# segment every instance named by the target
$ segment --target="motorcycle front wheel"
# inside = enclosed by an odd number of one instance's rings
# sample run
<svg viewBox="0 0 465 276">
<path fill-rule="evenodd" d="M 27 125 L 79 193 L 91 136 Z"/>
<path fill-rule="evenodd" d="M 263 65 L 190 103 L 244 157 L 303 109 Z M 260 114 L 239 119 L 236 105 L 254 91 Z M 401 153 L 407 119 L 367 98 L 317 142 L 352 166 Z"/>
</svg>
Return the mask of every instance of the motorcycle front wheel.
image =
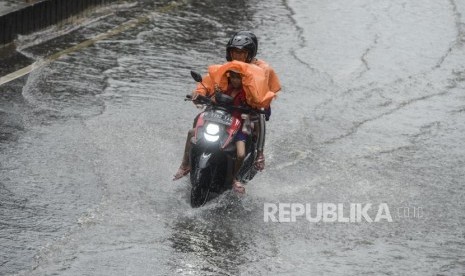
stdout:
<svg viewBox="0 0 465 276">
<path fill-rule="evenodd" d="M 194 174 L 192 178 L 191 199 L 191 207 L 195 208 L 203 206 L 208 200 L 209 197 L 213 179 L 212 168 L 208 167 L 203 169 L 197 167 L 192 173 Z"/>
</svg>

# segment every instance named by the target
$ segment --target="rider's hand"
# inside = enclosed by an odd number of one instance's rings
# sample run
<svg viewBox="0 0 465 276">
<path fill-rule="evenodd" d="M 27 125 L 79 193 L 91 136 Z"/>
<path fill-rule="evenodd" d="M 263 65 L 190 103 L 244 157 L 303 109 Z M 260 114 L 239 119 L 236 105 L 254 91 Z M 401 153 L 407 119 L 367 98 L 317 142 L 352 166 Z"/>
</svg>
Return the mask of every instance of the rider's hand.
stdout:
<svg viewBox="0 0 465 276">
<path fill-rule="evenodd" d="M 265 120 L 268 121 L 269 121 L 271 114 L 271 107 L 267 107 L 269 108 L 265 108 Z"/>
<path fill-rule="evenodd" d="M 194 101 L 198 98 L 199 94 L 195 91 L 193 91 L 191 95 L 192 102 L 193 101 Z"/>
<path fill-rule="evenodd" d="M 191 96 L 192 101 L 196 107 L 198 109 L 202 109 L 206 106 L 200 101 L 199 97 L 201 94 L 194 91 L 193 93 L 192 91 L 192 96 Z"/>
<path fill-rule="evenodd" d="M 265 158 L 263 152 L 258 151 L 257 157 L 254 165 L 256 170 L 261 171 L 263 171 L 265 167 Z"/>
</svg>

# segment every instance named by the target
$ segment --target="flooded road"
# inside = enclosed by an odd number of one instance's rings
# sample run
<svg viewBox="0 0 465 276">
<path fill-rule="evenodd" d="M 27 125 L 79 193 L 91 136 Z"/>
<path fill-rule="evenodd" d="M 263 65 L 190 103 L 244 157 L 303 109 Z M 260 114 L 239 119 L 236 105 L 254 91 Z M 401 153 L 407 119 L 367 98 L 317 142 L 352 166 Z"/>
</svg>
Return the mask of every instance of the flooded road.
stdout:
<svg viewBox="0 0 465 276">
<path fill-rule="evenodd" d="M 139 16 L 149 15 L 148 20 L 129 30 L 59 59 L 23 77 L 0 87 L 0 205 L 0 275 L 463 275 L 465 268 L 465 149 L 463 144 L 465 126 L 465 3 L 458 1 L 392 1 L 386 4 L 367 1 L 267 1 L 222 2 L 214 1 L 183 1 L 170 10 L 161 9 L 169 2 L 127 4 L 114 7 L 114 15 L 103 10 L 81 28 L 69 28 L 63 35 L 35 45 L 28 36 L 20 39 L 21 53 L 26 57 L 37 60 L 106 31 Z M 274 67 L 282 82 L 283 90 L 273 105 L 273 114 L 267 127 L 266 170 L 247 185 L 247 196 L 241 199 L 227 193 L 202 208 L 190 208 L 188 178 L 172 183 L 171 178 L 180 163 L 186 132 L 198 111 L 182 98 L 196 86 L 188 73 L 191 69 L 205 74 L 208 64 L 224 62 L 224 47 L 230 35 L 240 29 L 251 29 L 259 38 L 258 57 L 267 61 Z M 345 204 L 388 204 L 393 222 L 311 222 L 302 217 L 295 222 L 264 222 L 264 205 L 277 203 Z M 42 32 L 41 37 L 51 36 L 56 30 Z"/>
</svg>

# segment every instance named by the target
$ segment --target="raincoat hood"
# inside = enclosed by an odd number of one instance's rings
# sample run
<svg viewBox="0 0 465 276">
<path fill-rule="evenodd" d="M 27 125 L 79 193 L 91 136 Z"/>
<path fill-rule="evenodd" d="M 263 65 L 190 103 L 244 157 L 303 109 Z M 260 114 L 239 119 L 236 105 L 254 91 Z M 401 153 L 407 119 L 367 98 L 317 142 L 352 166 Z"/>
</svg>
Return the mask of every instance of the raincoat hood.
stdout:
<svg viewBox="0 0 465 276">
<path fill-rule="evenodd" d="M 208 67 L 208 73 L 214 87 L 219 87 L 222 91 L 226 91 L 228 87 L 228 71 L 234 71 L 240 73 L 242 77 L 242 83 L 246 96 L 247 103 L 254 108 L 268 108 L 276 93 L 269 91 L 268 84 L 268 79 L 264 70 L 256 65 L 237 61 L 232 61 L 221 65 L 212 65 Z"/>
</svg>

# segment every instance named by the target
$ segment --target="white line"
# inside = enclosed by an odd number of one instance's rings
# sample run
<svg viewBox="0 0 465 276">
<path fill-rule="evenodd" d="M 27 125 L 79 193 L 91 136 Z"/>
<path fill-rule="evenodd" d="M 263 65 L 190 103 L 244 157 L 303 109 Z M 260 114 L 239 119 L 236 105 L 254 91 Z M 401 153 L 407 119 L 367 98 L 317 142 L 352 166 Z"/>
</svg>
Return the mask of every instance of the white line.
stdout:
<svg viewBox="0 0 465 276">
<path fill-rule="evenodd" d="M 72 47 L 71 47 L 47 57 L 43 60 L 37 61 L 23 68 L 4 76 L 0 77 L 0 86 L 21 77 L 26 75 L 37 69 L 58 59 L 63 56 L 90 46 L 96 42 L 126 31 L 150 20 L 152 12 L 149 13 L 132 20 L 126 22 L 104 33 L 98 35 L 88 40 L 82 42 Z M 160 13 L 165 13 L 174 9 L 185 3 L 182 2 L 180 3 L 172 2 L 171 3 L 162 7 L 161 7 L 154 11 Z"/>
</svg>

